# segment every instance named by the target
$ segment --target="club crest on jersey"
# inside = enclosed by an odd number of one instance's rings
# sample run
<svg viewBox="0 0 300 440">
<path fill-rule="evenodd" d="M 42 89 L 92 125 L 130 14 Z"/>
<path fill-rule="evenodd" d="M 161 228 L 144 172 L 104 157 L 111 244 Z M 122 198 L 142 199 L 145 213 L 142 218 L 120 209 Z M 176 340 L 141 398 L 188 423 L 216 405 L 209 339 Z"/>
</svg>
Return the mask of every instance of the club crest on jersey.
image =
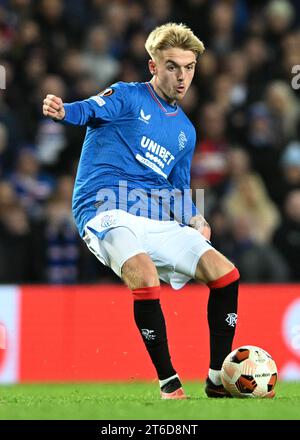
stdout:
<svg viewBox="0 0 300 440">
<path fill-rule="evenodd" d="M 115 91 L 114 89 L 110 88 L 106 88 L 105 90 L 101 91 L 98 95 L 98 96 L 107 97 L 112 95 Z"/>
<path fill-rule="evenodd" d="M 181 131 L 178 137 L 179 146 L 179 150 L 182 151 L 185 147 L 185 143 L 186 145 L 187 139 L 185 133 L 182 131 Z"/>
<path fill-rule="evenodd" d="M 151 114 L 145 115 L 144 111 L 142 108 L 140 112 L 140 117 L 138 119 L 142 121 L 147 124 L 149 124 L 149 120 L 151 119 Z"/>
</svg>

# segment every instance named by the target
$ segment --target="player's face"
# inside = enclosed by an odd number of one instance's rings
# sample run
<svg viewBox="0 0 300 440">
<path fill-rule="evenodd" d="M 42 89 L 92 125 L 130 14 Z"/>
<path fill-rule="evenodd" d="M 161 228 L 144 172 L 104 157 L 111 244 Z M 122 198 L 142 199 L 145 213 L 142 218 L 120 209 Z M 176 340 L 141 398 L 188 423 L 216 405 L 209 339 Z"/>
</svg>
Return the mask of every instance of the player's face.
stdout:
<svg viewBox="0 0 300 440">
<path fill-rule="evenodd" d="M 168 102 L 172 104 L 183 99 L 191 83 L 195 72 L 196 58 L 195 54 L 189 50 L 184 50 L 180 48 L 172 48 L 161 51 L 159 59 L 149 61 L 149 67 L 150 71 L 153 75 L 151 82 L 156 92 L 160 96 Z"/>
</svg>

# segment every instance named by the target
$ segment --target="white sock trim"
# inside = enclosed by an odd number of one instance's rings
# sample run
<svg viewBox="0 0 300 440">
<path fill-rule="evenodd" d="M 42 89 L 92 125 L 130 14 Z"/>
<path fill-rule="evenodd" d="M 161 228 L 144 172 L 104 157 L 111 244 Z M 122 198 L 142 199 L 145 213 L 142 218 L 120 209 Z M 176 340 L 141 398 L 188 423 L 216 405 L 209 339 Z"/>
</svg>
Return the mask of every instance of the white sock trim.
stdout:
<svg viewBox="0 0 300 440">
<path fill-rule="evenodd" d="M 216 385 L 220 385 L 222 384 L 221 377 L 221 370 L 217 370 L 209 369 L 209 371 L 208 375 L 210 380 Z"/>
<path fill-rule="evenodd" d="M 160 388 L 161 388 L 171 380 L 177 378 L 179 379 L 178 374 L 176 374 L 168 378 L 163 380 L 159 380 L 159 382 Z"/>
</svg>

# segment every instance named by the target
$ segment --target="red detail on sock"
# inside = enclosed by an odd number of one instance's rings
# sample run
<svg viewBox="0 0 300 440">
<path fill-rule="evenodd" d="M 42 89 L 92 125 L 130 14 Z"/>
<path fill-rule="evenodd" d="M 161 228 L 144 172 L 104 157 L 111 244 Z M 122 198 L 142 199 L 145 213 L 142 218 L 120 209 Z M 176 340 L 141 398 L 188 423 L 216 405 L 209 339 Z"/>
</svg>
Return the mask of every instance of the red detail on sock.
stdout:
<svg viewBox="0 0 300 440">
<path fill-rule="evenodd" d="M 145 287 L 137 289 L 132 290 L 132 292 L 134 300 L 152 300 L 159 299 L 160 297 L 160 291 L 161 287 L 159 286 L 156 286 L 152 287 Z"/>
<path fill-rule="evenodd" d="M 233 270 L 216 280 L 207 283 L 207 286 L 211 289 L 216 289 L 225 287 L 232 283 L 240 278 L 240 276 L 239 272 L 237 268 L 234 268 Z"/>
</svg>

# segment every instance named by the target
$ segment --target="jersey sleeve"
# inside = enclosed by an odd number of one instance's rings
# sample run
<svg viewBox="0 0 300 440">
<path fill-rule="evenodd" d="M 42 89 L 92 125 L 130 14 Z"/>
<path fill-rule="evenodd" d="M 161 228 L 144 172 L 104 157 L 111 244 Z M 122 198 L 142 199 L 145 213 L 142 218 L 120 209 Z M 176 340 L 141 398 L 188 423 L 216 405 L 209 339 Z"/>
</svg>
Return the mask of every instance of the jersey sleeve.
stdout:
<svg viewBox="0 0 300 440">
<path fill-rule="evenodd" d="M 132 104 L 134 100 L 134 88 L 125 83 L 116 83 L 102 92 L 85 100 L 72 103 L 64 103 L 65 116 L 61 123 L 76 125 L 96 125 L 107 122 L 113 121 L 131 112 L 133 107 Z"/>
<path fill-rule="evenodd" d="M 190 175 L 191 161 L 193 156 L 194 146 L 188 154 L 187 154 L 180 160 L 177 163 L 173 168 L 168 178 L 169 181 L 175 190 L 179 190 L 178 193 L 181 198 L 182 207 L 180 211 L 182 215 L 182 219 L 176 219 L 180 222 L 188 225 L 191 217 L 198 214 L 199 212 L 195 204 L 193 203 L 190 190 Z"/>
</svg>

